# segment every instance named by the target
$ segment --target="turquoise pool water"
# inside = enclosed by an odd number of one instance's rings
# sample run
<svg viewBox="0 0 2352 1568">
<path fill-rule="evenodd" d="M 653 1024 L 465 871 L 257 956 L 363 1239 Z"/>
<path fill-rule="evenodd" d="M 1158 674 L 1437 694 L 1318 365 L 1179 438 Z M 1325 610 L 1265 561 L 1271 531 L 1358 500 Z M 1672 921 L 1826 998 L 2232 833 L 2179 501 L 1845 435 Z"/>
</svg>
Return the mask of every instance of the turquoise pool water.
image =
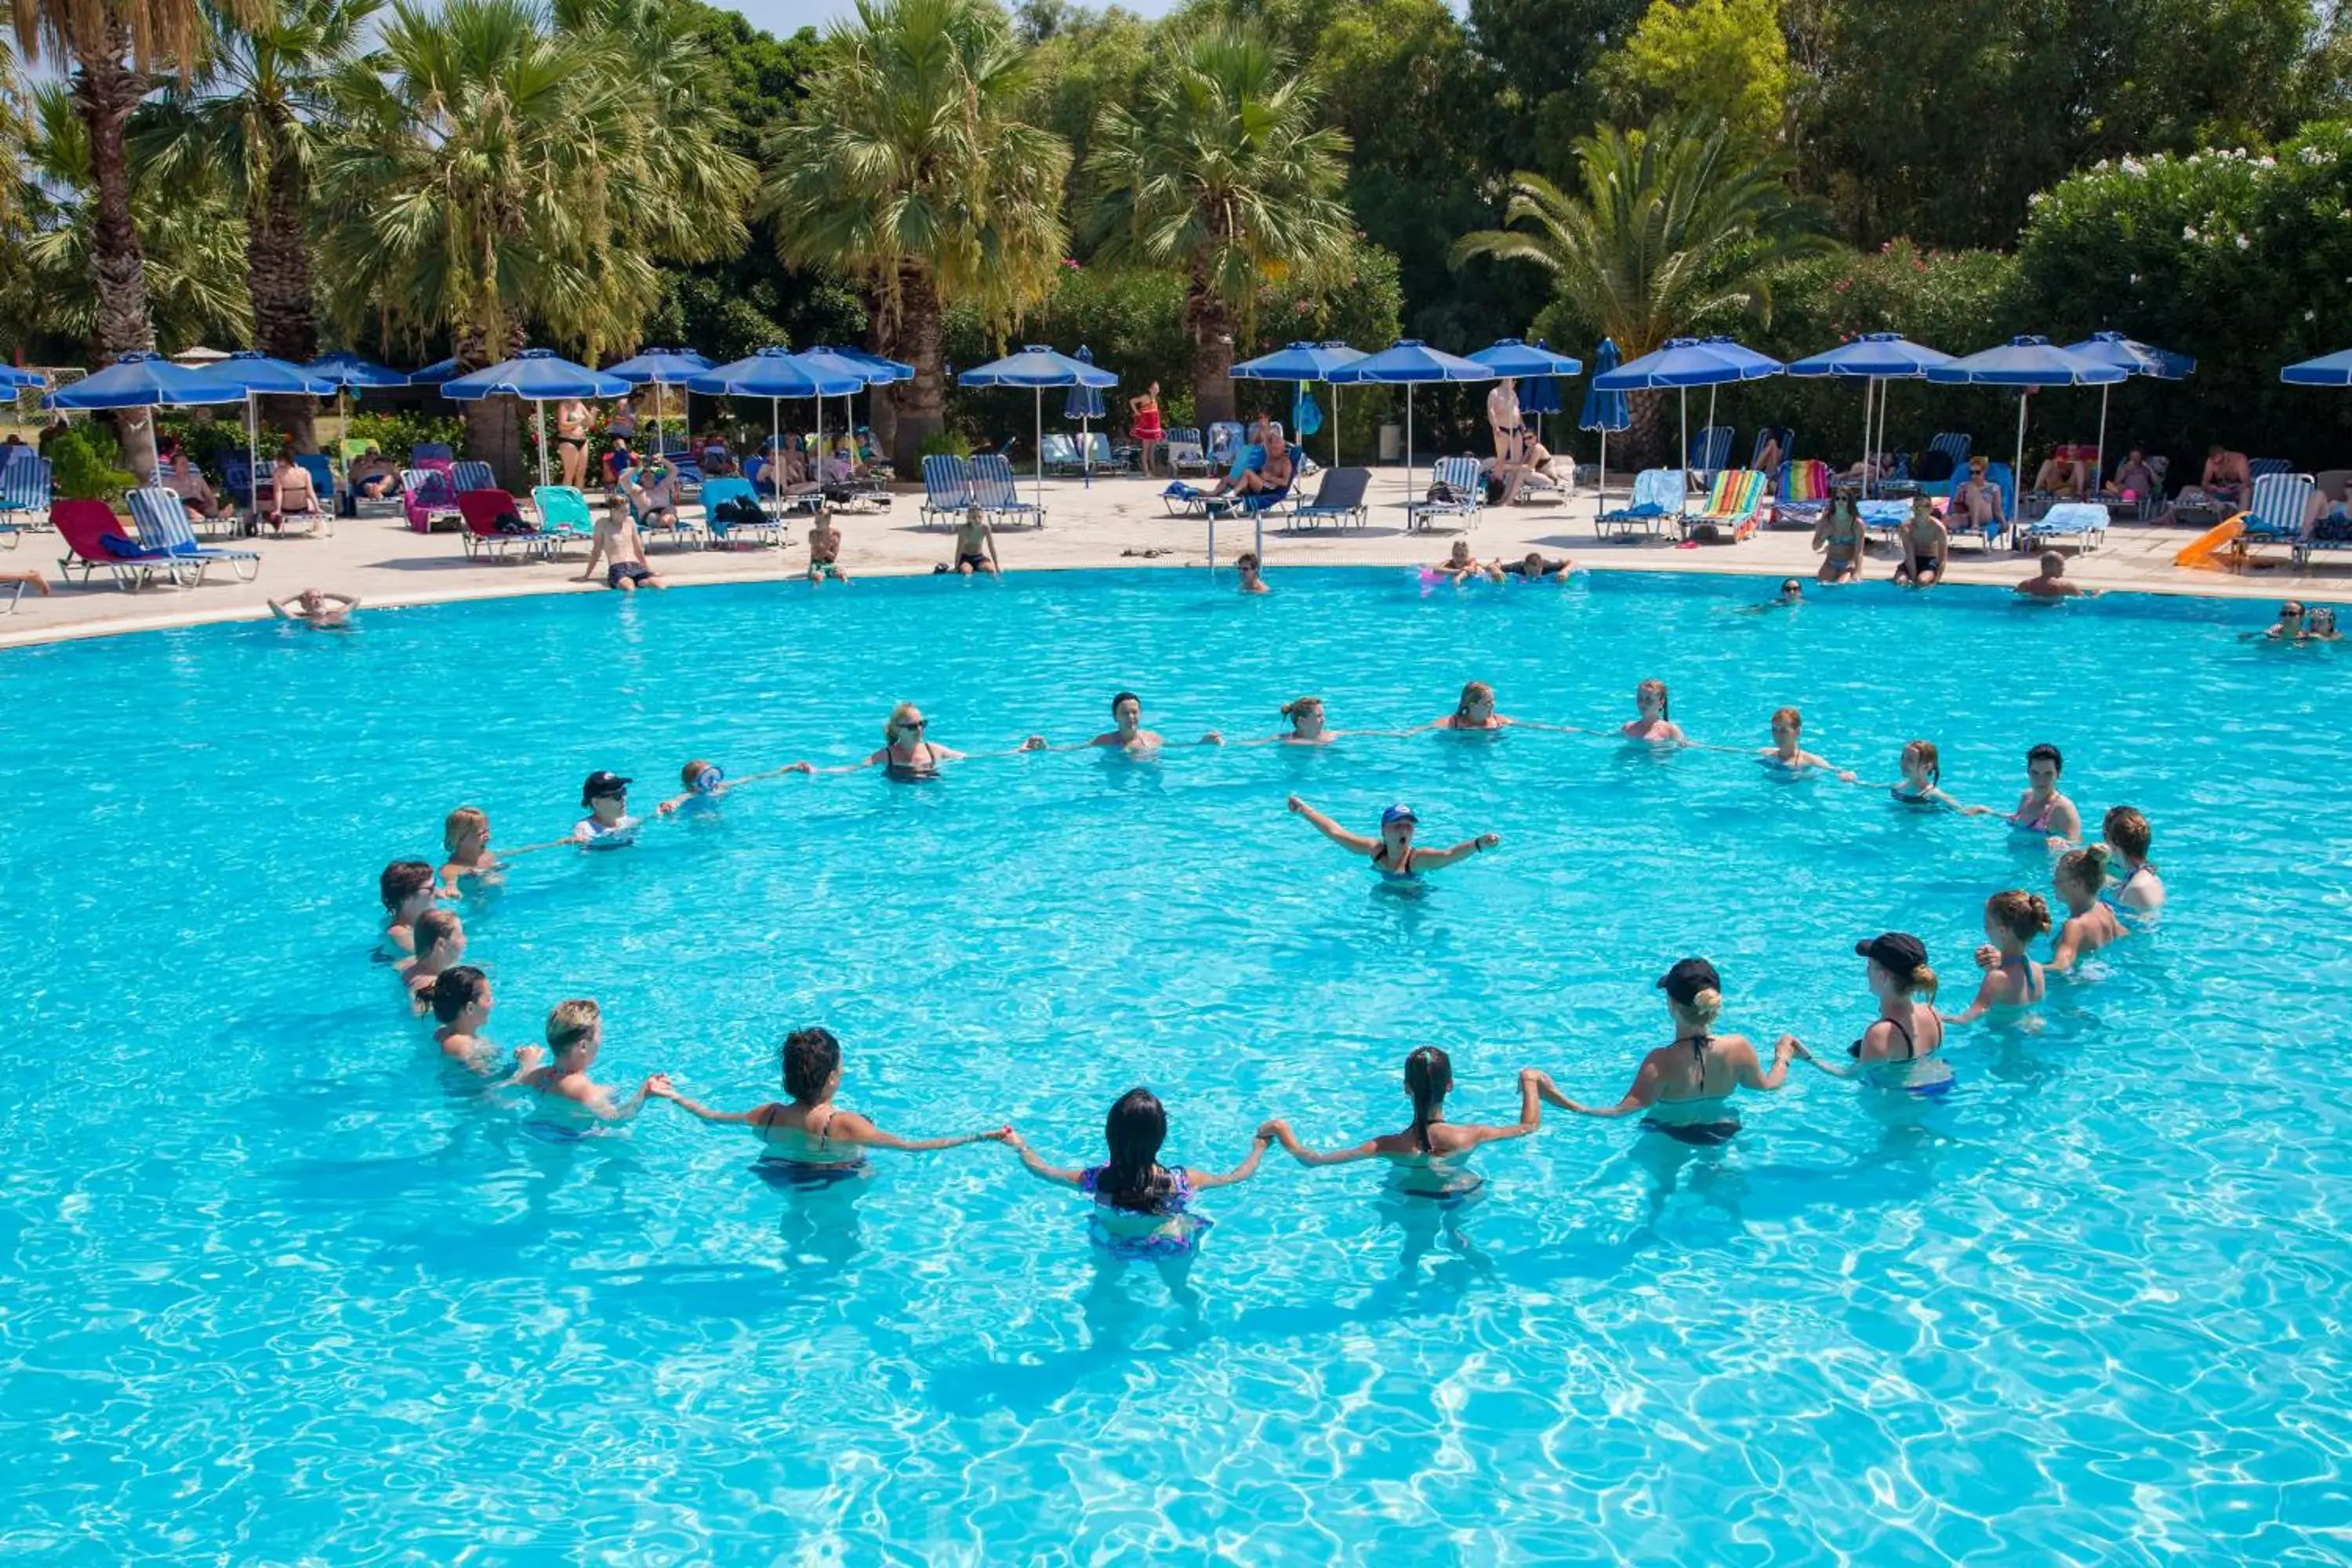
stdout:
<svg viewBox="0 0 2352 1568">
<path fill-rule="evenodd" d="M 2048 611 L 1969 591 L 1853 590 L 1790 616 L 1739 615 L 1769 584 L 1644 578 L 1427 595 L 1398 573 L 1293 573 L 1256 603 L 1181 573 L 730 588 L 370 613 L 350 636 L 245 625 L 0 654 L 9 1014 L 0 1110 L 0 1553 L 83 1561 L 1432 1562 L 2339 1561 L 2352 1521 L 2346 1323 L 2351 1129 L 2334 1048 L 2352 974 L 2352 790 L 2342 765 L 2352 660 L 2240 642 L 2262 607 L 2123 598 Z M 584 773 L 615 767 L 651 799 L 691 754 L 730 766 L 863 755 L 896 698 L 923 702 L 940 742 L 978 751 L 1094 734 L 1123 685 L 1171 739 L 1272 732 L 1283 698 L 1319 691 L 1339 728 L 1424 721 L 1482 676 L 1514 716 L 1613 726 L 1654 673 L 1695 739 L 1760 745 L 1772 707 L 1801 704 L 1812 748 L 1883 782 L 1915 733 L 1939 741 L 1951 789 L 2008 806 L 2030 742 L 2059 743 L 2086 816 L 2127 801 L 2152 816 L 2173 908 L 2044 1004 L 2038 1029 L 1953 1031 L 1954 1096 L 1894 1106 L 1802 1068 L 1717 1152 L 1555 1113 L 1535 1139 L 1483 1152 L 1484 1200 L 1444 1215 L 1388 1196 L 1371 1167 L 1308 1172 L 1285 1160 L 1201 1205 L 1218 1222 L 1182 1290 L 1091 1251 L 1080 1205 L 992 1145 L 879 1163 L 856 1191 L 780 1194 L 750 1170 L 750 1147 L 661 1105 L 618 1136 L 556 1146 L 437 1074 L 371 952 L 376 870 L 436 847 L 447 807 L 479 803 L 507 846 L 564 832 Z M 846 1042 L 846 1102 L 906 1132 L 1017 1123 L 1048 1158 L 1094 1161 L 1108 1102 L 1139 1081 L 1167 1099 L 1174 1160 L 1223 1168 L 1268 1114 L 1326 1144 L 1402 1125 L 1400 1059 L 1423 1042 L 1452 1052 L 1457 1119 L 1507 1118 L 1521 1064 L 1607 1101 L 1668 1029 L 1652 980 L 1685 952 L 1712 954 L 1727 983 L 1726 1027 L 1843 1047 L 1871 1012 L 1852 942 L 1889 925 L 1919 931 L 1962 1003 L 1985 895 L 2049 882 L 2044 849 L 1980 823 L 1902 813 L 1874 790 L 1775 782 L 1742 755 L 1648 756 L 1590 736 L 1514 732 L 1499 740 L 1353 738 L 1326 751 L 1175 748 L 1154 768 L 1066 754 L 971 761 L 937 786 L 787 778 L 613 856 L 541 855 L 467 918 L 510 1045 L 569 994 L 603 1001 L 611 1081 L 664 1068 L 698 1099 L 745 1108 L 772 1096 L 782 1033 L 821 1020 Z M 1282 808 L 1295 791 L 1360 827 L 1403 796 L 1433 842 L 1494 828 L 1504 846 L 1399 898 Z"/>
</svg>

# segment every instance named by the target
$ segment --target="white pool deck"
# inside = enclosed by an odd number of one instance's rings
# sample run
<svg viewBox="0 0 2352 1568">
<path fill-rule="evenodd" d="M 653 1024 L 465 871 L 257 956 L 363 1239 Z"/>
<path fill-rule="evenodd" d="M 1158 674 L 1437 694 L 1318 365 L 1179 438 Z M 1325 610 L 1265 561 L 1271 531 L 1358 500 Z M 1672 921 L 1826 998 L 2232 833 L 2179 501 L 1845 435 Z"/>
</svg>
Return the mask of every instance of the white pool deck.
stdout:
<svg viewBox="0 0 2352 1568">
<path fill-rule="evenodd" d="M 216 567 L 200 586 L 122 591 L 104 574 L 68 584 L 57 568 L 62 547 L 55 532 L 30 530 L 0 553 L 0 573 L 34 567 L 50 578 L 50 597 L 26 591 L 15 615 L 0 613 L 0 647 L 269 615 L 267 601 L 310 586 L 359 595 L 373 608 L 530 594 L 611 592 L 580 578 L 584 551 L 575 546 L 562 562 L 468 560 L 454 533 L 414 533 L 397 518 L 340 519 L 331 536 L 243 541 L 263 557 L 257 580 L 246 584 Z M 1208 564 L 1209 525 L 1167 516 L 1156 479 L 1045 479 L 1046 528 L 999 531 L 999 550 L 1008 574 L 1108 567 L 1200 571 Z M 1586 487 L 1568 500 L 1485 510 L 1469 538 L 1481 559 L 1518 557 L 1533 548 L 1595 570 L 1696 571 L 1771 578 L 1811 574 L 1819 563 L 1804 531 L 1764 531 L 1738 545 L 1598 541 L 1594 494 Z M 2352 552 L 2320 552 L 2305 573 L 2291 570 L 2283 549 L 2262 552 L 2242 571 L 2184 570 L 2171 563 L 2192 531 L 2124 524 L 2109 531 L 2104 548 L 2069 558 L 2068 576 L 2095 588 L 2273 600 L 2288 596 L 2352 600 Z M 1446 554 L 1453 534 L 1405 530 L 1403 468 L 1376 470 L 1368 527 L 1294 531 L 1269 519 L 1262 533 L 1269 583 L 1277 592 L 1286 567 L 1433 563 Z M 836 513 L 844 542 L 841 564 L 856 578 L 927 574 L 948 557 L 949 534 L 919 525 L 917 491 L 897 495 L 887 511 Z M 679 549 L 664 541 L 651 547 L 652 564 L 677 589 L 708 583 L 801 580 L 807 557 L 803 518 L 784 548 Z M 2009 585 L 2034 570 L 2029 555 L 1956 549 L 1951 582 Z M 1215 526 L 1216 567 L 1228 570 L 1236 552 L 1259 543 L 1255 524 L 1228 520 Z M 1873 548 L 1864 575 L 1884 579 L 1895 565 L 1891 545 Z M 1612 473 L 1611 504 L 1624 499 Z"/>
</svg>

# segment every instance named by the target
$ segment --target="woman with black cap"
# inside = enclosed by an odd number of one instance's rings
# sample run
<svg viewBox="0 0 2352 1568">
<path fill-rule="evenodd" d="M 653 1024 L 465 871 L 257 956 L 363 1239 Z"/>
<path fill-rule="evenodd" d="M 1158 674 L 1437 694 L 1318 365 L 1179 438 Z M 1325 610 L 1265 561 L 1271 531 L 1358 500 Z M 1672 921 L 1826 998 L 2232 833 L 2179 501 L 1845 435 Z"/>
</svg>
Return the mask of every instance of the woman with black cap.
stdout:
<svg viewBox="0 0 2352 1568">
<path fill-rule="evenodd" d="M 1822 1059 L 1790 1038 L 1796 1056 L 1833 1077 L 1867 1079 L 1876 1084 L 1926 1097 L 1948 1092 L 1955 1078 L 1940 1053 L 1945 1029 L 1933 1003 L 1938 983 L 1922 942 L 1906 932 L 1887 932 L 1856 943 L 1855 953 L 1866 959 L 1866 984 L 1879 1005 L 1878 1015 L 1848 1049 L 1852 1067 Z"/>
<path fill-rule="evenodd" d="M 1613 1118 L 1644 1111 L 1643 1124 L 1687 1144 L 1722 1144 L 1738 1131 L 1739 1124 L 1728 1103 L 1737 1088 L 1776 1092 L 1783 1085 L 1789 1062 L 1801 1048 L 1791 1036 L 1780 1037 L 1770 1070 L 1763 1068 L 1752 1042 L 1741 1036 L 1711 1033 L 1722 1005 L 1719 977 L 1706 958 L 1689 957 L 1678 962 L 1656 984 L 1665 992 L 1675 1033 L 1672 1043 L 1650 1051 L 1621 1101 L 1612 1107 L 1589 1107 L 1570 1100 L 1547 1080 L 1538 1087 L 1549 1102 L 1577 1114 Z"/>
</svg>

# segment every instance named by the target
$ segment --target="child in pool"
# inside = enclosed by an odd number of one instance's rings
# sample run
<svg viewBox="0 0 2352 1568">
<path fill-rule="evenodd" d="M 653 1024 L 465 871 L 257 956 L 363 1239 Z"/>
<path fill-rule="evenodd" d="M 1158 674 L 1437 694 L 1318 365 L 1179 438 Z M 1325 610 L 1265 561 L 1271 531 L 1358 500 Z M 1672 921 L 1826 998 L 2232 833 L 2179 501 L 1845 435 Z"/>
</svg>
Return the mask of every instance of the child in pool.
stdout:
<svg viewBox="0 0 2352 1568">
<path fill-rule="evenodd" d="M 454 911 L 434 909 L 419 916 L 413 926 L 416 955 L 403 967 L 403 979 L 413 1013 L 420 1016 L 428 1011 L 435 985 L 440 974 L 463 962 L 467 939 L 460 920 Z"/>
<path fill-rule="evenodd" d="M 1994 1008 L 2021 1009 L 2042 999 L 2044 982 L 2042 967 L 2028 955 L 2027 949 L 2033 941 L 2052 928 L 2047 904 L 2040 895 L 2018 889 L 1994 894 L 1985 905 L 1983 929 L 1990 942 L 1976 950 L 1976 962 L 1986 972 L 1976 997 L 1963 1013 L 1943 1018 L 1948 1024 L 1969 1024 Z"/>
<path fill-rule="evenodd" d="M 1373 1137 L 1351 1147 L 1319 1152 L 1302 1145 L 1286 1121 L 1269 1121 L 1259 1131 L 1260 1137 L 1273 1136 L 1301 1164 L 1322 1167 L 1377 1158 L 1390 1163 L 1399 1190 L 1422 1196 L 1458 1196 L 1477 1189 L 1482 1180 L 1462 1165 L 1475 1149 L 1486 1142 L 1526 1137 L 1541 1126 L 1541 1088 L 1550 1081 L 1540 1070 L 1529 1067 L 1519 1071 L 1520 1110 L 1517 1121 L 1500 1125 L 1448 1122 L 1443 1115 L 1443 1101 L 1454 1084 L 1450 1059 L 1441 1048 L 1424 1046 L 1412 1051 L 1405 1060 L 1403 1079 L 1412 1103 L 1412 1121 L 1404 1131 Z"/>
<path fill-rule="evenodd" d="M 907 1139 L 887 1132 L 866 1118 L 835 1104 L 843 1077 L 839 1040 L 825 1027 L 806 1027 L 791 1032 L 781 1052 L 782 1079 L 790 1102 L 769 1101 L 743 1112 L 715 1111 L 680 1094 L 665 1081 L 652 1091 L 704 1121 L 746 1127 L 759 1142 L 761 1164 L 797 1174 L 836 1175 L 863 1171 L 866 1147 L 917 1152 L 955 1148 L 981 1141 L 1005 1141 L 1009 1127 L 940 1138 Z"/>
<path fill-rule="evenodd" d="M 1940 787 L 1940 767 L 1938 752 L 1933 742 L 1916 740 L 1906 744 L 1900 757 L 1902 782 L 1891 787 L 1894 799 L 1907 805 L 1936 807 L 1969 816 L 1991 815 L 1990 806 L 1963 805 Z"/>
<path fill-rule="evenodd" d="M 2163 908 L 2167 889 L 2148 857 L 2152 840 L 2152 830 L 2144 814 L 2127 805 L 2110 808 L 2103 821 L 2103 837 L 2114 861 L 2119 861 L 2124 870 L 2113 899 L 2123 910 L 2149 915 Z"/>
<path fill-rule="evenodd" d="M 390 863 L 380 875 L 380 898 L 387 915 L 383 932 L 383 949 L 397 955 L 414 954 L 415 947 L 413 927 L 418 916 L 433 909 L 438 890 L 434 867 L 423 860 L 404 860 Z"/>
<path fill-rule="evenodd" d="M 483 1035 L 493 1005 L 492 989 L 485 973 L 475 966 L 461 964 L 444 971 L 436 980 L 431 994 L 432 1011 L 438 1026 L 433 1037 L 445 1057 L 479 1074 L 489 1075 L 498 1055 L 496 1047 Z M 535 1045 L 518 1048 L 514 1072 L 519 1076 L 546 1064 L 546 1051 Z"/>
<path fill-rule="evenodd" d="M 1629 740 L 1645 742 L 1653 744 L 1679 746 L 1686 743 L 1685 734 L 1670 718 L 1670 695 L 1665 682 L 1651 678 L 1643 681 L 1637 686 L 1636 698 L 1638 718 L 1621 726 L 1621 734 Z"/>
<path fill-rule="evenodd" d="M 611 849 L 632 845 L 643 819 L 626 815 L 626 790 L 632 780 L 603 770 L 591 773 L 583 785 L 582 804 L 591 814 L 575 826 L 571 840 L 585 849 Z"/>
<path fill-rule="evenodd" d="M 594 1123 L 623 1123 L 638 1114 L 649 1096 L 666 1096 L 670 1090 L 666 1075 L 651 1074 L 632 1096 L 616 1101 L 612 1091 L 588 1077 L 602 1047 L 602 1026 L 599 1005 L 589 999 L 564 1000 L 550 1012 L 545 1031 L 549 1060 L 519 1072 L 516 1081 L 538 1095 L 541 1110 L 559 1125 L 576 1131 Z"/>
<path fill-rule="evenodd" d="M 487 813 L 470 805 L 452 811 L 445 820 L 445 853 L 447 858 L 438 872 L 444 896 L 457 896 L 464 879 L 479 879 L 486 886 L 499 881 L 502 868 L 496 854 L 489 848 L 490 826 Z"/>
<path fill-rule="evenodd" d="M 1801 749 L 1802 716 L 1795 707 L 1785 707 L 1775 711 L 1769 721 L 1774 745 L 1759 750 L 1759 758 L 1767 765 L 1797 774 L 1815 770 L 1833 773 L 1842 782 L 1857 783 L 1855 773 L 1839 768 L 1822 757 Z"/>
<path fill-rule="evenodd" d="M 2056 938 L 2051 967 L 2063 972 L 2072 970 L 2081 956 L 2099 950 L 2126 934 L 2114 910 L 2099 899 L 2107 880 L 2108 849 L 2104 844 L 2068 852 L 2060 858 L 2053 871 L 2053 888 L 2068 911 Z"/>
<path fill-rule="evenodd" d="M 1109 1110 L 1105 1129 L 1109 1158 L 1104 1164 L 1080 1169 L 1055 1167 L 1038 1158 L 1016 1131 L 1007 1129 L 1001 1140 L 1015 1151 L 1028 1170 L 1047 1182 L 1082 1191 L 1093 1201 L 1091 1233 L 1097 1244 L 1116 1256 L 1182 1257 L 1190 1254 L 1211 1222 L 1191 1212 L 1191 1201 L 1200 1192 L 1244 1181 L 1255 1174 L 1273 1136 L 1261 1127 L 1244 1163 L 1222 1174 L 1182 1166 L 1163 1166 L 1158 1160 L 1168 1131 L 1165 1107 L 1148 1089 L 1139 1087 L 1123 1095 Z"/>
</svg>

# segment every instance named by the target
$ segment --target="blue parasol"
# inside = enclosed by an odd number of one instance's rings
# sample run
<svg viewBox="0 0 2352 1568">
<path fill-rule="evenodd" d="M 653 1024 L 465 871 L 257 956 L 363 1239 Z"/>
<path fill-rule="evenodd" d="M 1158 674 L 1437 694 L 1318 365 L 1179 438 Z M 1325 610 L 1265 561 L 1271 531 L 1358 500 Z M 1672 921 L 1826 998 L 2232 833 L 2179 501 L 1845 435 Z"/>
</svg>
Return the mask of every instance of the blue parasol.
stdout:
<svg viewBox="0 0 2352 1568">
<path fill-rule="evenodd" d="M 1943 384 L 1983 384 L 2017 387 L 2020 393 L 2014 476 L 2021 496 L 2027 488 L 2022 458 L 2028 393 L 2042 387 L 2067 385 L 2109 385 L 2126 379 L 2126 372 L 2114 364 L 2096 362 L 2052 344 L 2046 337 L 2021 334 L 2003 345 L 1927 369 L 1927 379 Z"/>
<path fill-rule="evenodd" d="M 1874 454 L 1883 447 L 1886 398 L 1877 395 L 1878 439 L 1872 437 L 1872 403 L 1881 380 L 1924 378 L 1932 367 L 1951 363 L 1953 356 L 1910 342 L 1895 332 L 1865 333 L 1829 351 L 1791 363 L 1787 373 L 1799 377 L 1836 376 L 1861 378 L 1865 381 L 1863 494 L 1868 498 Z"/>
<path fill-rule="evenodd" d="M 1035 414 L 1036 465 L 1036 503 L 1043 512 L 1042 391 L 1048 386 L 1084 386 L 1100 389 L 1117 385 L 1117 376 L 1085 361 L 1076 359 L 1042 345 L 1025 345 L 1022 351 L 961 374 L 958 384 L 968 386 L 1027 388 L 1033 390 Z"/>
<path fill-rule="evenodd" d="M 688 379 L 688 391 L 713 395 L 742 395 L 766 398 L 772 404 L 772 441 L 780 436 L 780 402 L 785 398 L 812 398 L 817 401 L 820 437 L 822 429 L 822 398 L 831 395 L 848 395 L 866 384 L 858 374 L 811 363 L 781 346 L 772 346 Z M 770 458 L 769 470 L 774 477 L 773 491 L 782 501 L 783 465 L 780 452 Z"/>
<path fill-rule="evenodd" d="M 493 395 L 512 395 L 532 403 L 538 438 L 541 487 L 547 485 L 547 456 L 543 425 L 545 401 L 572 398 L 613 398 L 627 395 L 631 384 L 623 378 L 591 369 L 541 349 L 526 349 L 513 359 L 441 382 L 441 395 L 456 401 L 478 401 Z"/>
<path fill-rule="evenodd" d="M 1588 389 L 1580 412 L 1578 427 L 1601 434 L 1599 476 L 1595 495 L 1600 498 L 1605 489 L 1606 441 L 1609 431 L 1628 429 L 1631 423 L 1630 400 L 1624 393 L 1603 390 L 1596 384 Z M 1594 381 L 1619 367 L 1620 353 L 1612 338 L 1603 336 L 1594 353 Z"/>
<path fill-rule="evenodd" d="M 1423 384 L 1478 382 L 1496 379 L 1496 373 L 1483 363 L 1433 349 L 1419 340 L 1401 340 L 1387 349 L 1332 370 L 1324 378 L 1335 384 L 1404 384 L 1407 388 L 1406 452 L 1407 459 L 1406 494 L 1411 506 L 1414 461 L 1412 408 L 1412 387 Z"/>
</svg>

